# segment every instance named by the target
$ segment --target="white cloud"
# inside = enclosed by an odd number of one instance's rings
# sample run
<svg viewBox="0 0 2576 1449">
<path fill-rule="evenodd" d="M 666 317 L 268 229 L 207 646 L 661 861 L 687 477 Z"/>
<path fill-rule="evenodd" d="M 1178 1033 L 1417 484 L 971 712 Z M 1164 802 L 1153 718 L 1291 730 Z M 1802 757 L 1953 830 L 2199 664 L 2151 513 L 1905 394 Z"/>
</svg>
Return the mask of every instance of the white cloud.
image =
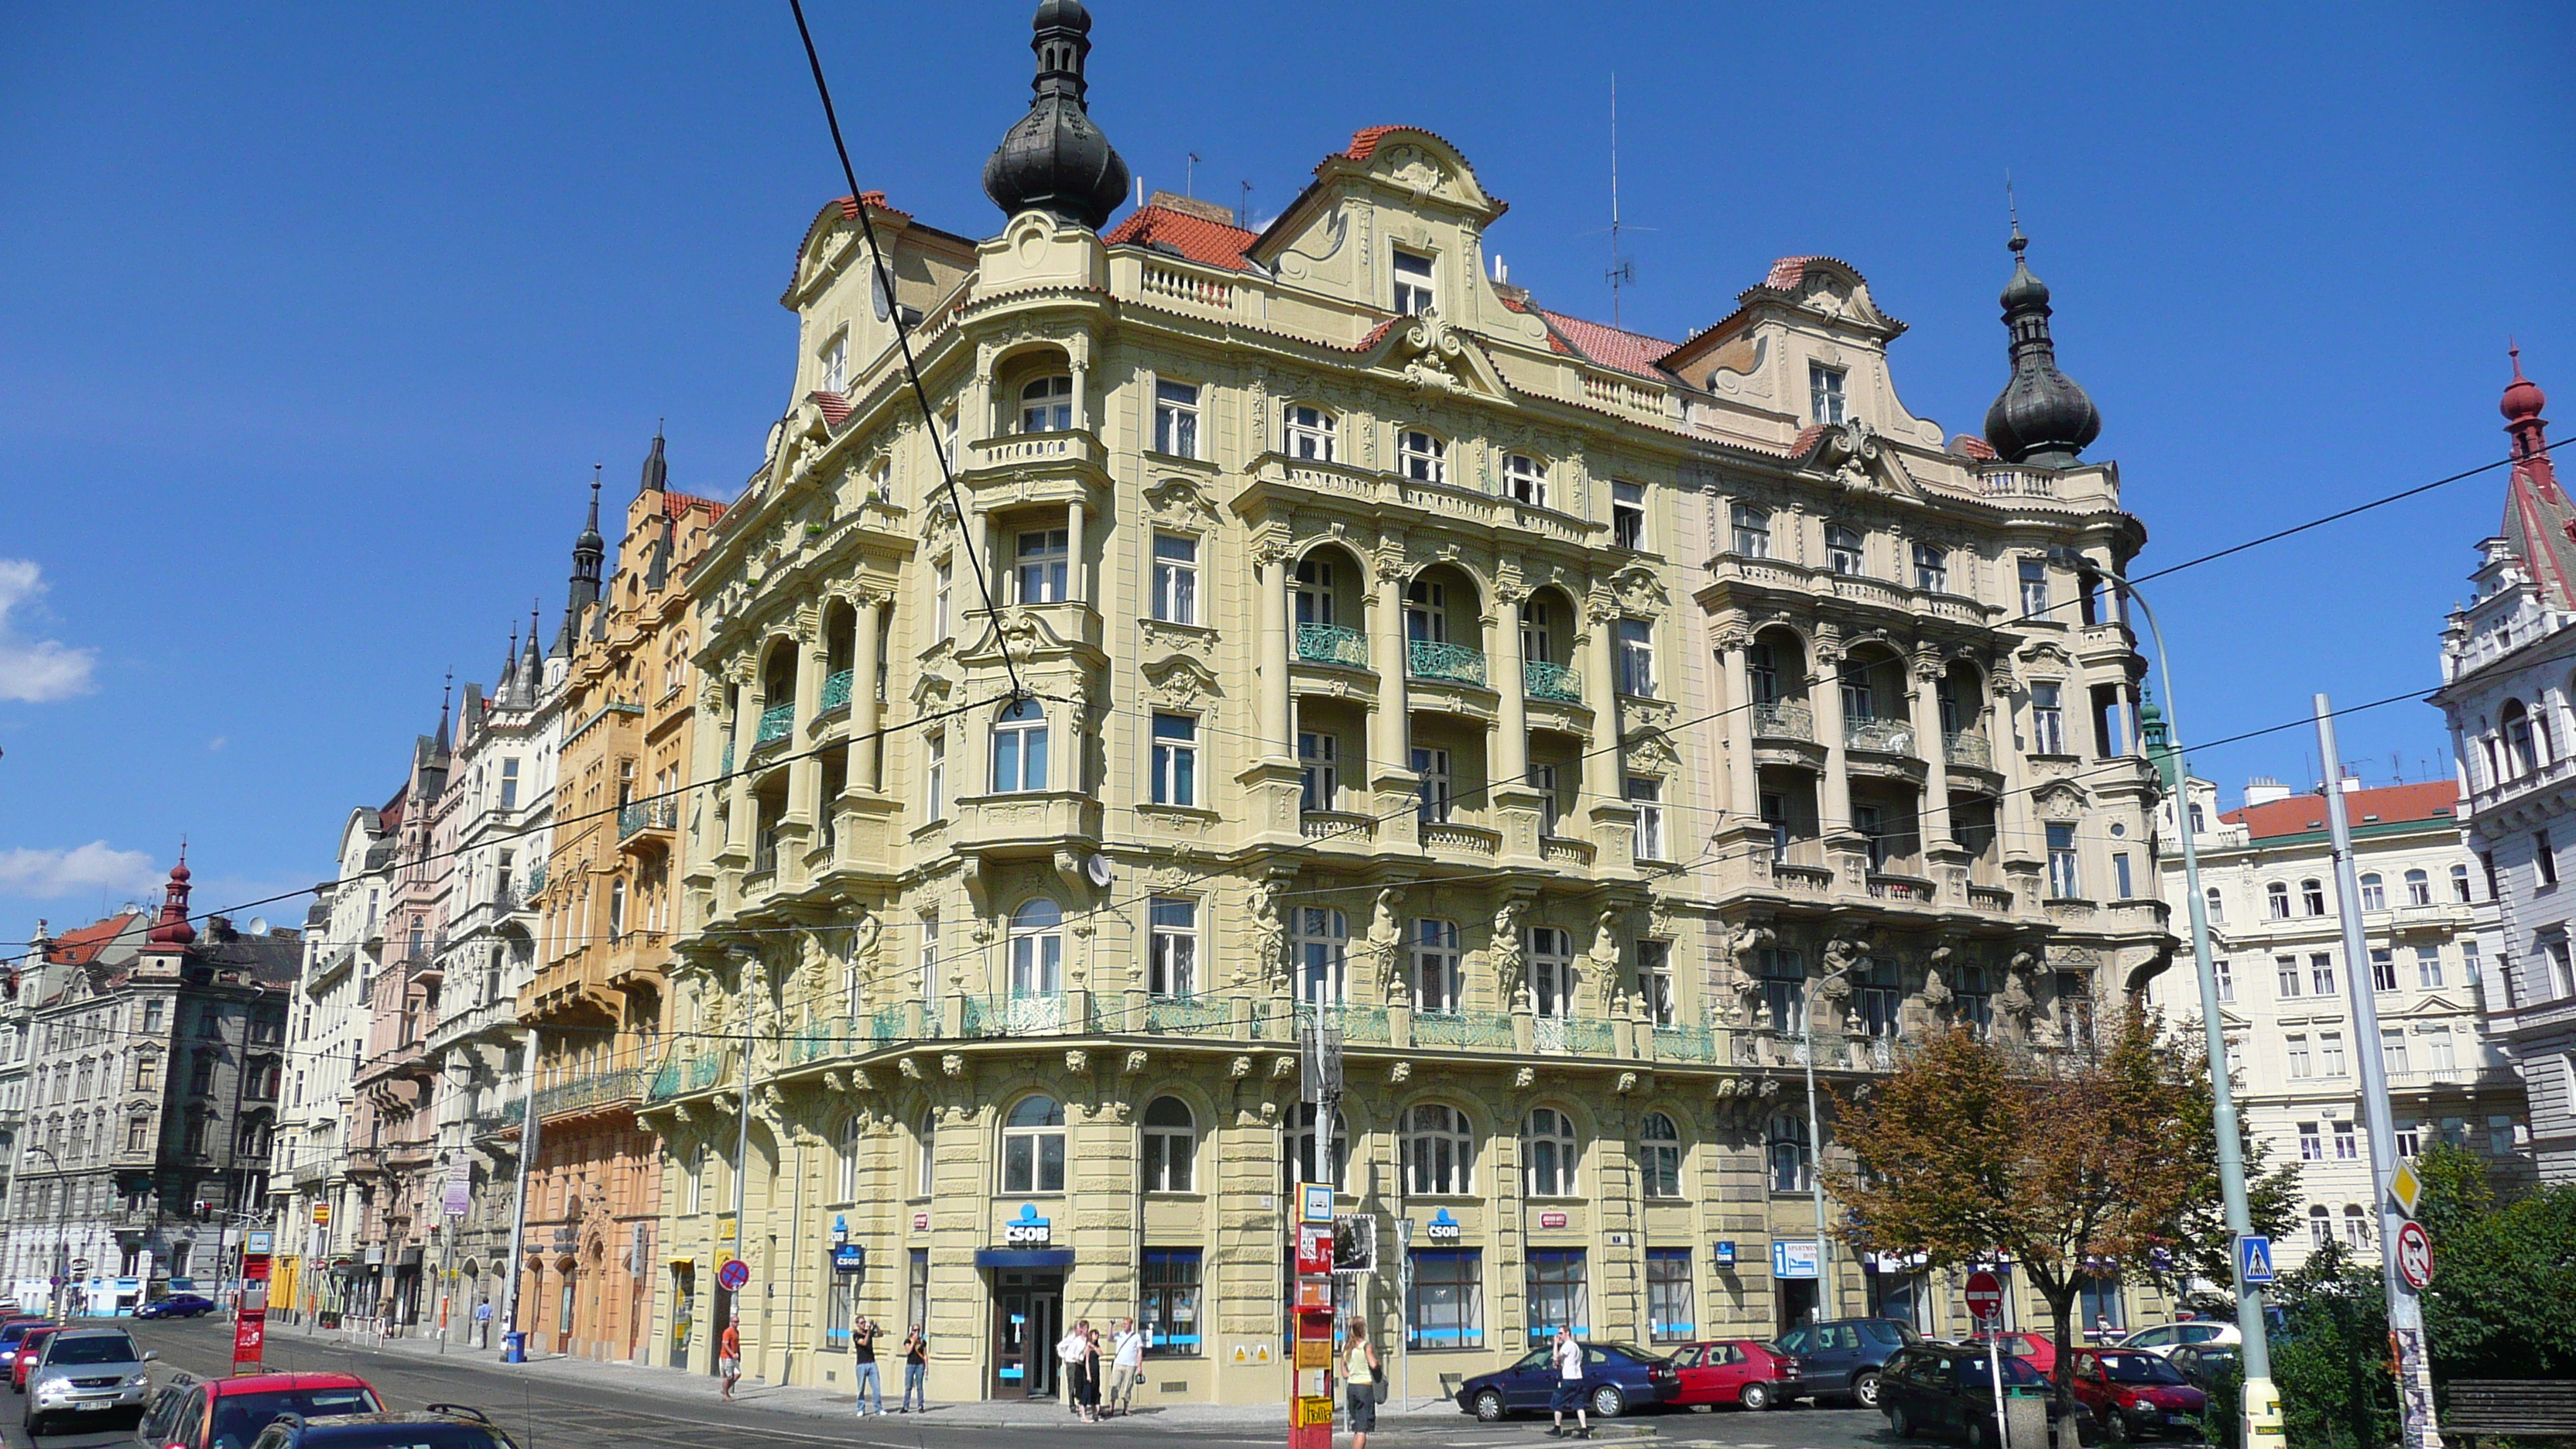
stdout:
<svg viewBox="0 0 2576 1449">
<path fill-rule="evenodd" d="M 152 857 L 143 851 L 117 851 L 101 840 L 67 850 L 13 849 L 0 852 L 0 893 L 43 899 L 101 890 L 119 894 L 149 891 L 162 877 Z"/>
<path fill-rule="evenodd" d="M 91 676 L 96 662 L 96 650 L 68 647 L 53 640 L 31 640 L 20 637 L 10 624 L 11 610 L 45 592 L 39 565 L 29 560 L 0 559 L 0 699 L 36 703 L 55 701 L 90 692 L 95 687 Z"/>
</svg>

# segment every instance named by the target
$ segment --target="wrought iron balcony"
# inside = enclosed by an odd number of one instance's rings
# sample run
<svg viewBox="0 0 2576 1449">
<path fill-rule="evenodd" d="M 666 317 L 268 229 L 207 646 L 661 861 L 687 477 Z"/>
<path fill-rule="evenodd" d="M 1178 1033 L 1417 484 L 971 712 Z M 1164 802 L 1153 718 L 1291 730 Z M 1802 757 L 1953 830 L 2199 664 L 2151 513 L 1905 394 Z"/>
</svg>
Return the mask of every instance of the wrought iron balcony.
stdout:
<svg viewBox="0 0 2576 1449">
<path fill-rule="evenodd" d="M 646 830 L 671 830 L 676 828 L 676 800 L 664 799 L 631 803 L 621 807 L 618 814 L 619 836 L 621 840 Z"/>
<path fill-rule="evenodd" d="M 1482 686 L 1487 683 L 1486 657 L 1479 651 L 1444 642 L 1416 639 L 1408 641 L 1408 673 L 1414 678 Z"/>
<path fill-rule="evenodd" d="M 1810 741 L 1815 738 L 1812 715 L 1809 705 L 1803 700 L 1784 699 L 1754 704 L 1752 709 L 1753 731 L 1756 737 Z"/>
<path fill-rule="evenodd" d="M 786 703 L 765 708 L 760 717 L 754 744 L 756 748 L 788 738 L 793 728 L 794 704 Z"/>
<path fill-rule="evenodd" d="M 1864 719 L 1846 721 L 1845 742 L 1849 748 L 1868 752 L 1901 755 L 1913 755 L 1915 746 L 1915 733 L 1910 723 L 1896 720 Z"/>
<path fill-rule="evenodd" d="M 824 682 L 819 709 L 827 711 L 849 705 L 854 671 L 845 669 L 829 674 Z"/>
<path fill-rule="evenodd" d="M 1524 662 L 1524 693 L 1531 698 L 1578 704 L 1582 702 L 1580 676 L 1566 666 L 1544 661 L 1528 660 Z"/>
<path fill-rule="evenodd" d="M 1369 667 L 1366 636 L 1356 630 L 1325 624 L 1301 623 L 1294 628 L 1298 658 L 1303 661 L 1364 669 Z"/>
<path fill-rule="evenodd" d="M 541 1120 L 565 1113 L 591 1110 L 640 1099 L 648 1082 L 648 1070 L 640 1067 L 593 1073 L 538 1090 L 534 1095 L 535 1110 Z"/>
<path fill-rule="evenodd" d="M 1956 731 L 1944 735 L 1945 758 L 1949 764 L 1979 769 L 1993 769 L 1993 755 L 1991 743 L 1984 734 L 1973 731 Z"/>
</svg>

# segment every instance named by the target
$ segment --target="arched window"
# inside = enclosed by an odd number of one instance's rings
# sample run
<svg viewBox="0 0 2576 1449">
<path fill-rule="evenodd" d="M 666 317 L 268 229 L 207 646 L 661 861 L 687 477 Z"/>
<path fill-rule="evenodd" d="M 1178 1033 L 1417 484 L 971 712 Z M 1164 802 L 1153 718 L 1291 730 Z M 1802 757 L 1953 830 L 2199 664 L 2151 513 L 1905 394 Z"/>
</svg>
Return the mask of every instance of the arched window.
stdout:
<svg viewBox="0 0 2576 1449">
<path fill-rule="evenodd" d="M 2206 915 L 2209 922 L 2222 924 L 2225 919 L 2220 888 L 2213 886 L 2205 889 Z"/>
<path fill-rule="evenodd" d="M 1065 1175 L 1065 1118 L 1061 1104 L 1049 1096 L 1035 1095 L 1021 1099 L 1009 1112 L 1005 1120 L 1002 1149 L 1002 1192 L 1006 1194 L 1063 1192 Z"/>
<path fill-rule="evenodd" d="M 1402 475 L 1409 480 L 1433 483 L 1445 483 L 1445 441 L 1427 431 L 1408 429 L 1399 433 L 1399 464 Z"/>
<path fill-rule="evenodd" d="M 1527 1195 L 1535 1197 L 1569 1197 L 1578 1195 L 1576 1171 L 1578 1161 L 1576 1136 L 1570 1117 L 1554 1108 L 1534 1108 L 1525 1121 L 1523 1133 L 1524 1187 Z"/>
<path fill-rule="evenodd" d="M 1545 507 L 1548 503 L 1546 470 L 1541 463 L 1527 455 L 1515 453 L 1506 455 L 1504 470 L 1506 491 L 1515 501 L 1534 506 Z"/>
<path fill-rule="evenodd" d="M 2530 715 L 2520 700 L 2506 702 L 2499 713 L 2500 732 L 2504 741 L 2508 777 L 2517 777 L 2530 773 L 2535 767 L 2534 739 Z"/>
<path fill-rule="evenodd" d="M 2421 869 L 2409 869 L 2404 876 L 2408 906 L 2428 906 L 2432 904 L 2429 873 Z"/>
<path fill-rule="evenodd" d="M 935 1170 L 936 1112 L 926 1110 L 917 1121 L 915 1128 L 915 1162 L 914 1189 L 916 1196 L 927 1198 L 935 1195 Z"/>
<path fill-rule="evenodd" d="M 1337 420 L 1329 411 L 1313 405 L 1295 404 L 1287 409 L 1286 452 L 1293 458 L 1327 462 L 1336 460 Z"/>
<path fill-rule="evenodd" d="M 864 1120 L 854 1112 L 845 1123 L 838 1152 L 838 1201 L 853 1202 L 858 1198 L 859 1172 Z"/>
<path fill-rule="evenodd" d="M 2313 1205 L 2309 1210 L 2309 1223 L 2312 1247 L 2326 1247 L 2332 1242 L 2332 1225 L 2329 1209 L 2322 1205 Z"/>
<path fill-rule="evenodd" d="M 1796 1114 L 1786 1113 L 1774 1117 L 1769 1124 L 1767 1158 L 1770 1187 L 1775 1192 L 1804 1192 L 1810 1187 L 1811 1156 L 1805 1120 Z"/>
<path fill-rule="evenodd" d="M 1021 388 L 1020 432 L 1025 433 L 1071 430 L 1072 378 L 1068 375 L 1053 375 L 1034 379 Z"/>
<path fill-rule="evenodd" d="M 998 717 L 992 733 L 992 793 L 1005 793 L 1047 790 L 1049 777 L 1049 732 L 1043 708 L 1035 699 L 1020 699 L 1007 706 Z"/>
<path fill-rule="evenodd" d="M 2269 916 L 2274 919 L 2286 919 L 2291 915 L 2289 890 L 2285 882 L 2275 881 L 2267 884 L 2266 893 Z"/>
<path fill-rule="evenodd" d="M 1314 1103 L 1301 1104 L 1297 1115 L 1296 1138 L 1291 1149 L 1289 1167 L 1294 1179 L 1287 1185 L 1292 1192 L 1296 1183 L 1327 1181 L 1319 1161 L 1316 1134 L 1317 1117 Z M 1331 1180 L 1337 1191 L 1349 1191 L 1350 1135 L 1346 1119 L 1337 1111 L 1334 1118 L 1331 1146 Z"/>
<path fill-rule="evenodd" d="M 1143 1118 L 1144 1179 L 1145 1191 L 1182 1193 L 1193 1192 L 1196 1136 L 1193 1115 L 1187 1105 L 1173 1096 L 1161 1096 L 1149 1103 Z"/>
<path fill-rule="evenodd" d="M 2325 914 L 2325 898 L 2321 880 L 2310 878 L 2301 881 L 2301 895 L 2305 914 L 2309 916 L 2321 916 Z"/>
<path fill-rule="evenodd" d="M 1062 945 L 1062 911 L 1053 900 L 1041 896 L 1024 903 L 1013 915 L 1009 951 L 1009 991 L 1013 997 L 1054 996 L 1061 991 Z"/>
<path fill-rule="evenodd" d="M 1678 1130 L 1670 1117 L 1659 1112 L 1646 1114 L 1640 1125 L 1638 1159 L 1643 1196 L 1652 1199 L 1671 1199 L 1681 1197 L 1681 1146 Z"/>
<path fill-rule="evenodd" d="M 2364 912 L 2385 910 L 2387 905 L 2383 877 L 2376 872 L 2363 874 L 2359 880 L 2363 908 Z"/>
<path fill-rule="evenodd" d="M 1471 1196 L 1475 1140 L 1466 1113 L 1446 1105 L 1428 1104 L 1413 1108 L 1406 1118 L 1404 1143 L 1407 1193 L 1418 1195 Z"/>
<path fill-rule="evenodd" d="M 2192 802 L 2189 807 L 2188 812 L 2191 831 L 2196 835 L 2205 834 L 2207 829 L 2204 807 L 2199 802 Z"/>
<path fill-rule="evenodd" d="M 2363 1249 L 2369 1245 L 2370 1227 L 2363 1208 L 2356 1204 L 2348 1204 L 2343 1210 L 2344 1239 L 2347 1246 L 2354 1249 Z"/>
</svg>

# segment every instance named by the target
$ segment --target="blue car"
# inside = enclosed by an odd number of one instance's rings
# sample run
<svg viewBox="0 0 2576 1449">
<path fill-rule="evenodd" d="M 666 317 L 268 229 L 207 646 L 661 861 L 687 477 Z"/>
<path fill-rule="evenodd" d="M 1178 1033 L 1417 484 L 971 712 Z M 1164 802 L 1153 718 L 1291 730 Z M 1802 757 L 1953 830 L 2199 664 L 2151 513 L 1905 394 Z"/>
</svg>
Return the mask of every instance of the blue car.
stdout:
<svg viewBox="0 0 2576 1449">
<path fill-rule="evenodd" d="M 1586 1405 L 1594 1418 L 1608 1418 L 1669 1400 L 1678 1390 L 1678 1373 L 1667 1357 L 1628 1343 L 1584 1341 Z M 1462 1410 L 1484 1422 L 1496 1422 L 1518 1412 L 1545 1412 L 1552 1402 L 1558 1380 L 1550 1348 L 1541 1347 L 1505 1369 L 1468 1379 L 1457 1391 L 1456 1400 Z"/>
<path fill-rule="evenodd" d="M 135 1309 L 133 1316 L 138 1319 L 197 1317 L 217 1311 L 218 1305 L 208 1298 L 192 1293 L 174 1293 Z"/>
</svg>

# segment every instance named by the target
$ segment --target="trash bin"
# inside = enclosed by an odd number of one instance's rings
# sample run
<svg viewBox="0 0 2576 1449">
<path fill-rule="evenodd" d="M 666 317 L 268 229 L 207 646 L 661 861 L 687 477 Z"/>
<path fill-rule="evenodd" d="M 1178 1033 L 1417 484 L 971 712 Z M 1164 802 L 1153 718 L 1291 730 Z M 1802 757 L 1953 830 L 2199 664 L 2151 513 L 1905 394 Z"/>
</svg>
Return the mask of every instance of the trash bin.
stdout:
<svg viewBox="0 0 2576 1449">
<path fill-rule="evenodd" d="M 526 1333 L 518 1331 L 511 1331 L 504 1334 L 505 1347 L 502 1361 L 506 1363 L 521 1364 L 526 1362 Z"/>
<path fill-rule="evenodd" d="M 2043 1449 L 2050 1444 L 2049 1417 L 2052 1390 L 2045 1386 L 2009 1386 L 2005 1388 L 2005 1429 L 2008 1442 L 2015 1449 Z"/>
</svg>

